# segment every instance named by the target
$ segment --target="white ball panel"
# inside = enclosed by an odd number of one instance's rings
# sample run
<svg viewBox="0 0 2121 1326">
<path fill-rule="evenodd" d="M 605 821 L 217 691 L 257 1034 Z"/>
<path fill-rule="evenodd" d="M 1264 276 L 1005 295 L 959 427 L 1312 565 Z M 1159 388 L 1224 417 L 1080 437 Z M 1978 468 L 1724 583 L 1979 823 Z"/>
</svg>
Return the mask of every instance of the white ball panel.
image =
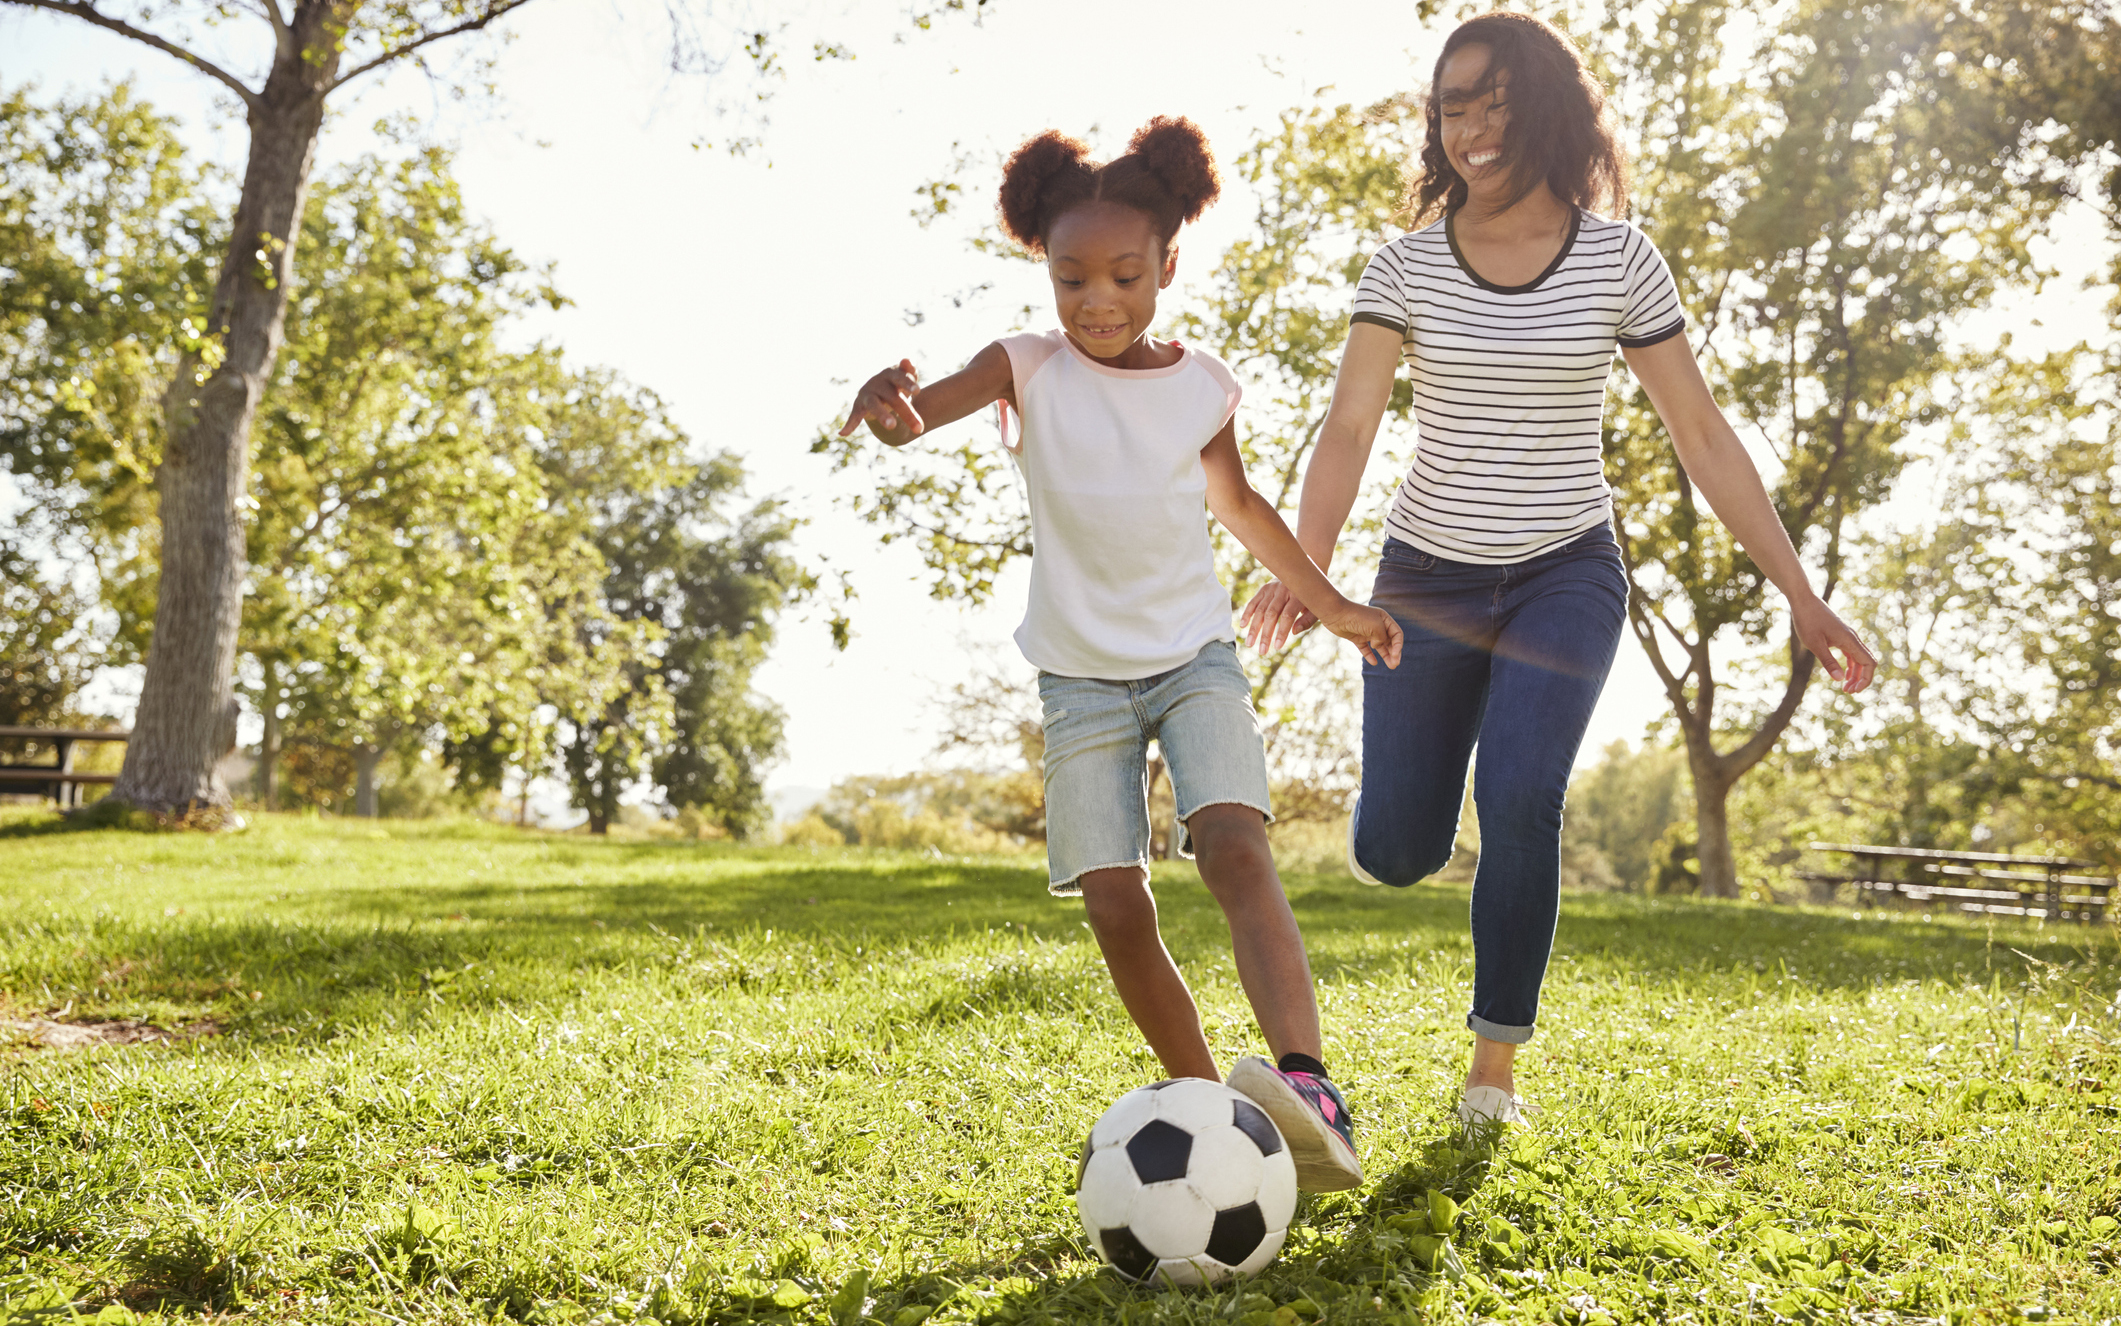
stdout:
<svg viewBox="0 0 2121 1326">
<path fill-rule="evenodd" d="M 1232 1271 L 1219 1262 L 1205 1256 L 1195 1259 L 1163 1259 L 1158 1262 L 1159 1278 L 1167 1278 L 1170 1283 L 1181 1286 L 1192 1287 L 1214 1284 L 1227 1277 Z"/>
<path fill-rule="evenodd" d="M 1146 1249 L 1159 1258 L 1199 1257 L 1204 1253 L 1214 1225 L 1215 1211 L 1189 1181 L 1179 1180 L 1145 1185 L 1134 1195 L 1125 1222 Z"/>
<path fill-rule="evenodd" d="M 1132 1202 L 1142 1189 L 1127 1153 L 1121 1147 L 1094 1152 L 1085 1170 L 1081 1188 L 1077 1195 L 1078 1210 L 1093 1238 L 1101 1230 L 1121 1227 L 1127 1223 Z"/>
<path fill-rule="evenodd" d="M 1256 1274 L 1272 1261 L 1282 1247 L 1287 1232 L 1285 1228 L 1271 1228 L 1255 1250 L 1243 1263 L 1233 1269 L 1236 1275 L 1249 1276 Z"/>
<path fill-rule="evenodd" d="M 1093 1127 L 1090 1137 L 1092 1148 L 1097 1149 L 1123 1145 L 1140 1126 L 1156 1116 L 1158 1090 L 1143 1088 L 1124 1094 L 1104 1113 Z"/>
<path fill-rule="evenodd" d="M 1294 1214 L 1298 1192 L 1295 1168 L 1289 1151 L 1285 1146 L 1280 1152 L 1263 1158 L 1257 1200 L 1268 1229 L 1272 1231 L 1284 1231 Z"/>
<path fill-rule="evenodd" d="M 1233 1116 L 1232 1100 L 1237 1094 L 1223 1084 L 1203 1079 L 1181 1079 L 1155 1093 L 1156 1117 L 1163 1119 L 1188 1132 L 1198 1132 L 1211 1127 L 1231 1124 Z"/>
<path fill-rule="evenodd" d="M 1194 1135 L 1186 1177 L 1210 1204 L 1218 1210 L 1241 1205 L 1255 1199 L 1264 1176 L 1265 1160 L 1254 1141 L 1235 1126 L 1224 1125 L 1206 1129 Z"/>
</svg>

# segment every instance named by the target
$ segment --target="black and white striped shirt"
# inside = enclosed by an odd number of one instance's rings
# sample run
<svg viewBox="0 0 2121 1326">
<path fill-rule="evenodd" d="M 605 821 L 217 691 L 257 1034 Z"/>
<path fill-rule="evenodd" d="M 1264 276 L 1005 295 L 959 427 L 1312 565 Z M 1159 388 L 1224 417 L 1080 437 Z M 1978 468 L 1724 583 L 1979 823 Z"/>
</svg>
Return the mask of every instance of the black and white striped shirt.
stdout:
<svg viewBox="0 0 2121 1326">
<path fill-rule="evenodd" d="M 1476 276 L 1459 252 L 1447 219 L 1392 241 L 1374 255 L 1359 282 L 1351 321 L 1381 325 L 1401 334 L 1413 382 L 1418 434 L 1414 460 L 1386 518 L 1390 534 L 1437 556 L 1460 562 L 1506 565 L 1549 551 L 1611 518 L 1601 455 L 1601 419 L 1614 348 L 1652 345 L 1684 330 L 1685 322 L 1671 272 L 1651 241 L 1635 226 L 1578 209 L 1561 252 L 1541 275 L 1523 286 L 1501 287 Z"/>
</svg>

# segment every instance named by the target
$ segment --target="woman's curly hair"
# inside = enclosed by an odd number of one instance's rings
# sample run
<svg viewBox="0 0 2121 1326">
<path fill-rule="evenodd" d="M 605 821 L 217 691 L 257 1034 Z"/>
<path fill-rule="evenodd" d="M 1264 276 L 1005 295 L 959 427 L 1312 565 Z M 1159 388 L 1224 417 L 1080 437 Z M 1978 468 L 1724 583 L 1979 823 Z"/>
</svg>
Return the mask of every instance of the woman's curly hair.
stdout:
<svg viewBox="0 0 2121 1326">
<path fill-rule="evenodd" d="M 1490 51 L 1488 68 L 1472 97 L 1485 97 L 1506 75 L 1509 116 L 1502 147 L 1511 182 L 1505 211 L 1544 182 L 1561 201 L 1618 218 L 1627 214 L 1629 186 L 1628 170 L 1602 86 L 1573 42 L 1553 25 L 1526 14 L 1495 10 L 1468 20 L 1452 32 L 1436 62 L 1426 102 L 1426 132 L 1423 147 L 1407 169 L 1405 212 L 1417 228 L 1465 206 L 1468 186 L 1449 161 L 1441 144 L 1443 103 L 1440 84 L 1446 61 L 1464 46 L 1483 45 Z"/>
<path fill-rule="evenodd" d="M 1101 201 L 1132 207 L 1149 217 L 1166 248 L 1182 225 L 1193 221 L 1220 195 L 1220 177 L 1203 132 L 1187 118 L 1154 117 L 1131 137 L 1126 153 L 1108 163 L 1093 162 L 1085 143 L 1054 130 L 1043 132 L 1017 148 L 1005 165 L 999 199 L 1000 220 L 1006 232 L 1033 255 L 1043 254 L 1045 239 L 1055 221 L 1077 205 Z"/>
</svg>

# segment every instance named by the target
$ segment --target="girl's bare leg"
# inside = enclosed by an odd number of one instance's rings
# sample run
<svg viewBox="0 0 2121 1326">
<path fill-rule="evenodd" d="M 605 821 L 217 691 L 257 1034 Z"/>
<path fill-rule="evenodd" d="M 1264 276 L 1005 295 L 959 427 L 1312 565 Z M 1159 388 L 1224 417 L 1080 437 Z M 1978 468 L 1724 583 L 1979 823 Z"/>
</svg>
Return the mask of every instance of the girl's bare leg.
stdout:
<svg viewBox="0 0 2121 1326">
<path fill-rule="evenodd" d="M 1087 872 L 1080 878 L 1088 922 L 1098 943 L 1123 1004 L 1169 1076 L 1221 1080 L 1192 996 L 1159 934 L 1155 904 L 1144 869 L 1129 866 Z"/>
<path fill-rule="evenodd" d="M 1322 1059 L 1320 1023 L 1311 973 L 1300 932 L 1275 869 L 1260 812 L 1241 804 L 1205 806 L 1186 821 L 1202 878 L 1227 917 L 1239 977 L 1274 1059 L 1291 1052 Z"/>
</svg>

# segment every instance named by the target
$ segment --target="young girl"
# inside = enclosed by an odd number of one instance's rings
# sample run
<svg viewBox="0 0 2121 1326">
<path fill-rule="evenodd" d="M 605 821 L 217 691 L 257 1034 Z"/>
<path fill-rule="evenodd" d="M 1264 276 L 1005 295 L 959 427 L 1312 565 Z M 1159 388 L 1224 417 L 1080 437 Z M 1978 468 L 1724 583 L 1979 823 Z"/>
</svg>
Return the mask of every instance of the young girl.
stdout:
<svg viewBox="0 0 2121 1326">
<path fill-rule="evenodd" d="M 842 436 L 863 422 L 891 447 L 998 402 L 1022 421 L 1012 453 L 1027 480 L 1035 549 L 1027 613 L 1014 638 L 1038 672 L 1046 739 L 1045 774 L 1050 892 L 1080 896 L 1122 1001 L 1170 1077 L 1219 1077 L 1193 999 L 1160 937 L 1148 878 L 1147 743 L 1159 741 L 1172 775 L 1184 854 L 1192 856 L 1230 926 L 1239 976 L 1277 1064 L 1246 1056 L 1228 1079 L 1281 1127 L 1305 1190 L 1349 1189 L 1362 1178 L 1345 1099 L 1326 1075 L 1308 959 L 1268 850 L 1269 789 L 1248 680 L 1236 658 L 1230 599 L 1215 572 L 1202 503 L 1320 620 L 1374 663 L 1396 668 L 1402 631 L 1389 614 L 1345 599 L 1309 561 L 1274 508 L 1248 485 L 1233 431 L 1239 388 L 1225 364 L 1193 347 L 1150 337 L 1158 293 L 1175 277 L 1175 234 L 1219 195 L 1219 178 L 1202 134 L 1189 120 L 1156 118 L 1133 136 L 1126 155 L 1100 165 L 1080 142 L 1049 130 L 1023 145 L 1006 164 L 999 209 L 1005 230 L 1049 267 L 1060 326 L 991 343 L 961 371 L 923 387 L 910 360 L 876 374 L 858 391 Z"/>
</svg>

